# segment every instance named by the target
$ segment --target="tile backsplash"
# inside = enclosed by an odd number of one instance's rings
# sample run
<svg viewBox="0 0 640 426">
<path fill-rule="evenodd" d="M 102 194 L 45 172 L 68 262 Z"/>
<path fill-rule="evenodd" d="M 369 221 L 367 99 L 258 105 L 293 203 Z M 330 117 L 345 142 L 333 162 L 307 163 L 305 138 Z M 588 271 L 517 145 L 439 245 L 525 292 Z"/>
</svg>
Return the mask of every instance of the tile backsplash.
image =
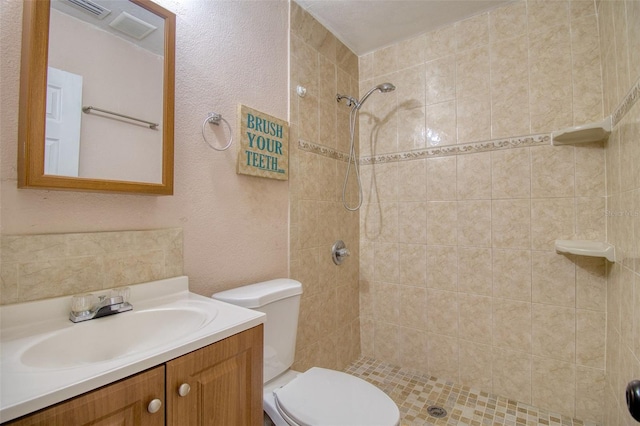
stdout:
<svg viewBox="0 0 640 426">
<path fill-rule="evenodd" d="M 183 233 L 181 228 L 153 230 L 55 234 L 29 235 L 1 235 L 1 281 L 0 304 L 16 303 L 74 294 L 183 275 Z"/>
</svg>

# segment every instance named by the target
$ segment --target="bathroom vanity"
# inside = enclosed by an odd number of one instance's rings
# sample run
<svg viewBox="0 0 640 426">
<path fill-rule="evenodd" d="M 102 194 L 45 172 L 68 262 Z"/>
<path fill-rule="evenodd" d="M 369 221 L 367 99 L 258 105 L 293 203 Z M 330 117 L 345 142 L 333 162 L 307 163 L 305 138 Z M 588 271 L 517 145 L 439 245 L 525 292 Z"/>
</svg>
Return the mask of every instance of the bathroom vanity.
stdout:
<svg viewBox="0 0 640 426">
<path fill-rule="evenodd" d="M 188 281 L 185 276 L 130 287 L 133 311 L 76 324 L 59 315 L 68 315 L 69 297 L 1 307 L 2 322 L 0 371 L 1 375 L 0 416 L 3 425 L 78 425 L 89 424 L 112 425 L 262 425 L 263 314 L 230 305 L 188 292 Z M 21 325 L 20 310 L 28 309 L 36 320 Z M 41 321 L 46 316 L 55 317 L 48 321 Z"/>
</svg>

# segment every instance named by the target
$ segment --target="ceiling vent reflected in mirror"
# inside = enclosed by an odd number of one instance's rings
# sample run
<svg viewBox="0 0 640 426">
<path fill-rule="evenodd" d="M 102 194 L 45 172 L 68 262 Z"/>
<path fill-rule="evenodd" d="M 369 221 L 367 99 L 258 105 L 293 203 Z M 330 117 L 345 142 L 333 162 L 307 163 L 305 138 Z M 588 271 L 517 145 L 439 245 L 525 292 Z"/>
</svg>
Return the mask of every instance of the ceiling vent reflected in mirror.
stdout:
<svg viewBox="0 0 640 426">
<path fill-rule="evenodd" d="M 109 25 L 113 28 L 121 32 L 138 40 L 141 40 L 156 29 L 156 27 L 148 23 L 125 12 L 121 12 L 121 14 L 112 21 Z"/>
<path fill-rule="evenodd" d="M 65 3 L 75 8 L 85 12 L 99 19 L 103 19 L 111 13 L 111 10 L 89 0 L 64 0 Z"/>
</svg>

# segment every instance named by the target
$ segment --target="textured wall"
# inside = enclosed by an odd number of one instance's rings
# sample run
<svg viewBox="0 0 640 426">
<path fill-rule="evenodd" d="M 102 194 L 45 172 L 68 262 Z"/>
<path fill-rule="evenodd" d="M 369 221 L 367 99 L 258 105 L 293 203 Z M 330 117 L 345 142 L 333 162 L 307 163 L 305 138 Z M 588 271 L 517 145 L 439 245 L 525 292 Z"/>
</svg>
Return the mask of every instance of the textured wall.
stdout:
<svg viewBox="0 0 640 426">
<path fill-rule="evenodd" d="M 341 155 L 348 151 L 349 135 L 348 122 L 349 108 L 336 104 L 336 92 L 357 96 L 357 57 L 312 17 L 295 3 L 291 3 L 291 136 L 290 163 L 291 277 L 300 280 L 304 287 L 301 305 L 295 368 L 301 370 L 314 366 L 343 369 L 360 354 L 358 295 L 358 213 L 345 210 L 340 201 L 346 164 Z M 343 239 L 352 254 L 340 267 L 331 261 L 331 247 L 337 239 Z M 302 98 L 295 93 L 297 84 L 307 88 L 307 95 Z M 315 148 L 316 152 L 298 148 L 298 139 Z M 350 176 L 349 199 L 353 205 L 354 176 Z M 329 155 L 318 155 L 319 150 Z"/>
<path fill-rule="evenodd" d="M 596 7 L 593 1 L 520 1 L 360 57 L 360 93 L 386 80 L 397 84 L 396 92 L 375 95 L 364 105 L 359 128 L 367 202 L 360 215 L 361 233 L 360 253 L 362 353 L 561 413 L 587 420 L 602 420 L 605 366 L 605 261 L 555 253 L 554 239 L 605 239 L 605 157 L 602 143 L 579 146 L 550 147 L 549 132 L 603 118 Z"/>
<path fill-rule="evenodd" d="M 614 129 L 605 146 L 607 162 L 607 237 L 609 242 L 615 245 L 617 261 L 608 268 L 607 298 L 606 395 L 606 425 L 637 425 L 626 409 L 625 387 L 628 382 L 639 377 L 640 371 L 640 137 L 640 27 L 640 1 L 603 1 L 598 3 L 600 39 L 600 46 L 603 53 L 603 72 L 605 112 L 613 115 L 615 122 Z"/>
<path fill-rule="evenodd" d="M 16 189 L 17 119 L 22 2 L 2 0 L 1 53 L 2 95 L 1 99 L 0 144 L 2 157 L 1 214 L 2 234 L 7 235 L 135 230 L 180 227 L 184 232 L 184 273 L 190 276 L 192 289 L 207 296 L 216 290 L 288 275 L 288 183 L 235 175 L 236 146 L 222 153 L 212 151 L 202 140 L 201 126 L 209 111 L 221 113 L 235 128 L 237 103 L 242 103 L 282 119 L 287 119 L 288 5 L 286 1 L 158 1 L 177 15 L 175 138 L 175 190 L 173 196 L 165 197 Z M 208 133 L 209 138 L 227 138 L 221 130 Z"/>
</svg>

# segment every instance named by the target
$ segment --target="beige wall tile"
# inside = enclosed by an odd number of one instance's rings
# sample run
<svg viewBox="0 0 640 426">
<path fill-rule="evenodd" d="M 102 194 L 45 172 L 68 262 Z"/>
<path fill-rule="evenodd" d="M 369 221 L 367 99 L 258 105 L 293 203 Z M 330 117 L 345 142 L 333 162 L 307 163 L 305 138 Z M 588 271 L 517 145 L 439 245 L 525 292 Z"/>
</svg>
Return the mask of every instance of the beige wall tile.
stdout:
<svg viewBox="0 0 640 426">
<path fill-rule="evenodd" d="M 425 60 L 426 35 L 423 34 L 401 42 L 398 45 L 397 51 L 398 61 L 398 69 L 403 69 L 417 65 L 423 64 Z"/>
<path fill-rule="evenodd" d="M 531 349 L 531 304 L 529 303 L 496 298 L 493 302 L 493 346 L 530 353 Z"/>
<path fill-rule="evenodd" d="M 532 199 L 531 204 L 531 226 L 532 248 L 535 250 L 554 250 L 556 239 L 571 239 L 575 232 L 575 203 L 573 198 L 548 198 L 544 199 Z"/>
<path fill-rule="evenodd" d="M 575 412 L 577 417 L 586 421 L 592 421 L 601 424 L 617 424 L 615 423 L 604 423 L 605 393 L 605 374 L 604 370 L 598 369 L 592 369 L 580 366 L 576 366 L 576 403 Z M 582 389 L 589 389 L 589 392 L 583 392 Z"/>
<path fill-rule="evenodd" d="M 402 69 L 392 75 L 393 83 L 396 87 L 394 92 L 397 97 L 397 103 L 400 110 L 411 109 L 425 105 L 425 64 L 421 63 L 408 68 Z M 389 93 L 381 95 L 388 98 Z"/>
<path fill-rule="evenodd" d="M 384 75 L 389 74 L 398 70 L 397 52 L 397 48 L 396 44 L 391 46 L 375 51 L 373 60 L 374 64 L 374 77 L 378 77 Z"/>
<path fill-rule="evenodd" d="M 511 198 L 529 198 L 531 194 L 531 177 L 530 148 L 519 148 L 507 150 L 495 151 L 491 152 L 492 168 L 492 199 Z"/>
<path fill-rule="evenodd" d="M 459 246 L 491 247 L 491 201 L 487 200 L 473 200 L 471 201 L 459 201 L 457 206 L 458 214 L 457 218 L 458 222 L 458 227 L 457 234 Z"/>
<path fill-rule="evenodd" d="M 0 304 L 10 304 L 19 302 L 18 283 L 18 263 L 12 263 L 4 262 L 0 264 Z"/>
<path fill-rule="evenodd" d="M 569 307 L 574 307 L 576 298 L 576 288 L 575 269 L 573 256 L 564 256 L 554 252 L 532 251 L 532 302 Z"/>
<path fill-rule="evenodd" d="M 461 384 L 478 389 L 491 389 L 492 385 L 492 350 L 491 346 L 463 340 L 459 340 L 459 372 Z"/>
<path fill-rule="evenodd" d="M 532 306 L 532 354 L 538 356 L 562 360 L 568 362 L 574 362 L 576 355 L 576 318 L 575 309 L 534 303 Z"/>
<path fill-rule="evenodd" d="M 399 260 L 399 280 L 401 284 L 426 287 L 427 277 L 427 246 L 423 244 L 401 244 L 398 246 Z"/>
<path fill-rule="evenodd" d="M 401 309 L 399 315 L 399 324 L 402 326 L 416 328 L 420 330 L 427 330 L 427 289 L 422 287 L 406 286 L 403 285 L 399 287 L 399 301 L 398 305 Z"/>
<path fill-rule="evenodd" d="M 575 149 L 575 195 L 579 197 L 596 196 L 605 196 L 605 164 L 603 142 L 589 144 L 581 145 L 580 149 Z"/>
<path fill-rule="evenodd" d="M 493 297 L 531 302 L 531 297 L 532 277 L 531 252 L 528 250 L 515 250 L 493 249 Z"/>
<path fill-rule="evenodd" d="M 548 407 L 549 410 L 558 412 L 562 414 L 567 414 L 574 413 L 576 392 L 575 381 L 575 364 L 565 362 L 552 359 L 533 356 L 532 373 L 532 404 L 536 406 Z"/>
<path fill-rule="evenodd" d="M 585 309 L 602 312 L 606 311 L 606 306 L 607 280 L 605 274 L 606 269 L 605 260 L 602 258 L 597 258 L 582 256 L 576 256 L 576 307 L 579 309 Z"/>
<path fill-rule="evenodd" d="M 105 283 L 114 283 L 106 288 L 130 284 L 112 275 L 106 276 L 104 260 L 100 257 L 90 256 L 84 256 L 28 263 L 23 263 L 18 266 L 18 291 L 20 301 L 28 301 L 100 290 L 104 288 Z"/>
<path fill-rule="evenodd" d="M 564 24 L 539 31 L 532 31 L 529 36 L 530 84 L 531 131 L 535 133 L 560 129 L 572 125 L 573 121 L 572 107 L 571 54 L 570 32 L 569 27 L 564 20 Z M 529 0 L 528 7 L 531 28 L 532 4 Z M 548 8 L 544 7 L 537 8 L 546 13 L 553 9 L 552 5 Z M 562 4 L 565 2 L 545 2 L 544 5 Z"/>
<path fill-rule="evenodd" d="M 492 256 L 490 248 L 462 247 L 458 247 L 458 291 L 468 293 L 479 295 L 492 295 Z"/>
<path fill-rule="evenodd" d="M 434 289 L 427 289 L 427 329 L 430 333 L 434 333 L 454 337 L 458 337 L 458 293 L 454 292 Z"/>
<path fill-rule="evenodd" d="M 571 44 L 573 67 L 572 65 L 573 99 L 573 116 L 574 126 L 599 120 L 603 115 L 601 67 L 597 21 L 597 16 L 592 14 L 571 20 Z"/>
<path fill-rule="evenodd" d="M 374 350 L 375 358 L 382 361 L 397 365 L 399 360 L 399 351 L 397 350 L 399 343 L 399 337 L 398 333 L 399 327 L 381 322 L 375 322 Z"/>
<path fill-rule="evenodd" d="M 469 98 L 484 98 L 488 97 L 490 90 L 489 70 L 490 66 L 489 48 L 488 45 L 459 52 L 456 56 L 456 99 Z"/>
<path fill-rule="evenodd" d="M 428 335 L 428 357 L 429 371 L 437 377 L 452 380 L 456 382 L 459 381 L 459 347 L 458 340 L 452 337 L 437 335 L 430 333 Z"/>
<path fill-rule="evenodd" d="M 462 97 L 457 99 L 457 126 L 458 144 L 486 140 L 491 139 L 491 102 L 488 96 L 483 95 L 476 97 Z"/>
<path fill-rule="evenodd" d="M 456 28 L 456 42 L 458 51 L 472 49 L 489 43 L 489 17 L 488 13 L 483 13 L 467 19 L 460 21 L 455 24 Z"/>
<path fill-rule="evenodd" d="M 432 158 L 426 160 L 427 168 L 427 192 L 428 200 L 433 201 L 455 200 L 457 198 L 456 187 L 457 177 L 456 179 L 457 169 L 456 163 L 457 159 L 456 155 L 448 157 Z"/>
<path fill-rule="evenodd" d="M 492 44 L 490 53 L 491 81 L 491 134 L 492 138 L 505 137 L 530 133 L 529 94 L 528 41 L 528 37 L 524 35 L 519 37 L 511 38 Z M 514 6 L 518 6 L 517 2 Z"/>
<path fill-rule="evenodd" d="M 606 241 L 606 199 L 603 197 L 590 197 L 588 198 L 576 198 L 576 239 L 598 241 Z"/>
<path fill-rule="evenodd" d="M 426 146 L 425 123 L 426 112 L 424 106 L 419 108 L 401 109 L 398 112 L 398 150 L 403 152 L 423 148 Z M 405 105 L 413 105 L 413 101 L 406 101 Z"/>
<path fill-rule="evenodd" d="M 457 246 L 445 246 L 427 245 L 427 287 L 452 291 L 457 291 L 457 277 L 458 273 L 457 262 Z"/>
<path fill-rule="evenodd" d="M 428 364 L 428 340 L 427 333 L 423 331 L 410 328 L 401 327 L 399 330 L 399 355 L 400 365 L 425 373 L 429 371 Z"/>
<path fill-rule="evenodd" d="M 64 256 L 67 251 L 66 240 L 66 236 L 62 234 L 57 234 L 53 235 L 8 236 L 3 234 L 1 241 L 2 258 L 3 262 L 28 262 L 41 261 L 60 258 Z"/>
<path fill-rule="evenodd" d="M 425 202 L 402 202 L 398 204 L 398 219 L 399 225 L 398 242 L 402 243 L 417 244 L 426 244 L 427 230 L 427 214 Z"/>
<path fill-rule="evenodd" d="M 604 369 L 605 365 L 605 346 L 606 324 L 606 314 L 601 312 L 582 310 L 576 310 L 576 362 L 578 365 L 600 369 Z"/>
<path fill-rule="evenodd" d="M 454 100 L 456 96 L 456 66 L 455 55 L 450 55 L 425 63 L 425 74 L 426 78 L 425 87 L 425 101 L 427 105 L 438 103 L 446 101 Z"/>
<path fill-rule="evenodd" d="M 492 366 L 493 380 L 493 393 L 500 395 L 511 395 L 511 398 L 526 403 L 531 403 L 532 358 L 529 353 L 493 347 L 493 362 Z"/>
<path fill-rule="evenodd" d="M 569 18 L 569 1 L 556 1 L 550 2 L 543 0 L 530 0 L 527 2 L 528 22 L 530 31 L 537 31 L 550 29 L 552 27 L 563 24 L 568 22 Z"/>
<path fill-rule="evenodd" d="M 574 196 L 575 192 L 575 150 L 573 146 L 550 146 L 545 146 L 535 147 L 531 149 L 531 161 L 532 183 L 531 193 L 533 197 L 539 198 L 544 197 L 563 197 Z"/>
<path fill-rule="evenodd" d="M 531 203 L 529 199 L 523 199 L 517 200 L 510 199 L 506 200 L 492 200 L 492 246 L 498 248 L 527 249 L 531 248 Z"/>
<path fill-rule="evenodd" d="M 427 146 L 439 146 L 456 144 L 457 139 L 456 116 L 456 101 L 446 101 L 439 103 L 426 106 L 426 139 Z"/>
<path fill-rule="evenodd" d="M 485 345 L 489 345 L 489 349 L 484 351 L 488 353 L 490 361 L 491 352 L 490 347 L 492 343 L 492 298 L 490 297 L 471 294 L 459 293 L 459 338 L 472 342 L 481 343 Z M 490 390 L 490 386 L 481 388 Z"/>
<path fill-rule="evenodd" d="M 458 200 L 479 199 L 491 199 L 491 153 L 486 152 L 476 154 L 462 155 L 457 158 L 457 192 Z"/>
<path fill-rule="evenodd" d="M 426 35 L 425 56 L 425 61 L 428 61 L 449 55 L 456 50 L 456 30 L 455 25 L 448 25 L 429 32 Z"/>
<path fill-rule="evenodd" d="M 376 281 L 391 282 L 395 283 L 399 280 L 398 257 L 398 245 L 393 243 L 376 243 L 375 246 L 374 275 Z"/>
<path fill-rule="evenodd" d="M 386 323 L 399 324 L 400 316 L 400 290 L 398 285 L 384 282 L 376 282 L 374 288 L 374 316 L 377 321 L 381 321 Z"/>
<path fill-rule="evenodd" d="M 457 202 L 427 202 L 427 244 L 432 245 L 457 245 L 457 230 L 455 225 L 457 220 Z"/>
<path fill-rule="evenodd" d="M 508 38 L 514 37 L 526 33 L 527 29 L 527 5 L 526 1 L 518 1 L 503 7 L 497 8 L 489 12 L 490 39 L 492 43 Z"/>
<path fill-rule="evenodd" d="M 408 162 L 398 169 L 398 182 L 400 183 L 398 189 L 398 201 L 422 201 L 426 200 L 427 188 L 427 160 L 419 160 Z"/>
</svg>

